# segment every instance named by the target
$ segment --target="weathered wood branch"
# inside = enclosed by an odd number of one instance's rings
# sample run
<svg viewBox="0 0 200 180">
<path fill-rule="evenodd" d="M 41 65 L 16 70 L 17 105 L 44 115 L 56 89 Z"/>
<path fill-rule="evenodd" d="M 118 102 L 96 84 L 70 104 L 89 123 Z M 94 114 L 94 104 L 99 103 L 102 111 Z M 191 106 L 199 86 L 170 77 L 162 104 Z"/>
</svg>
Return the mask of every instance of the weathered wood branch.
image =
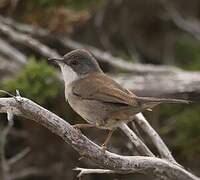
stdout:
<svg viewBox="0 0 200 180">
<path fill-rule="evenodd" d="M 13 157 L 11 157 L 11 158 L 7 160 L 9 165 L 12 165 L 18 162 L 22 159 L 30 152 L 30 148 L 28 147 L 27 147 Z"/>
<path fill-rule="evenodd" d="M 176 163 L 177 163 L 171 153 L 168 148 L 163 141 L 159 135 L 151 126 L 145 118 L 142 113 L 139 113 L 135 115 L 135 121 L 140 127 L 143 131 L 143 132 L 147 134 L 147 135 L 150 139 L 157 149 L 161 157 L 162 158 L 166 159 L 171 162 Z"/>
<path fill-rule="evenodd" d="M 156 157 L 154 155 L 149 149 L 141 140 L 128 126 L 127 124 L 123 123 L 118 127 L 125 133 L 123 134 L 126 134 L 129 138 L 130 140 L 136 148 L 139 154 L 146 156 Z"/>
<path fill-rule="evenodd" d="M 40 168 L 28 167 L 24 169 L 16 172 L 14 172 L 10 174 L 10 179 L 8 180 L 17 180 L 21 179 L 30 178 L 32 176 L 38 176 L 42 177 L 40 176 L 46 177 L 50 176 L 53 171 L 51 172 L 46 169 L 45 170 Z"/>
<path fill-rule="evenodd" d="M 16 31 L 9 26 L 5 24 L 0 21 L 0 33 L 4 35 L 10 39 L 12 41 L 19 44 L 27 47 L 38 52 L 44 57 L 48 58 L 49 57 L 60 57 L 60 56 L 55 50 L 50 48 L 39 41 L 26 34 L 21 33 Z"/>
<path fill-rule="evenodd" d="M 26 64 L 27 57 L 17 49 L 12 46 L 9 44 L 4 40 L 0 38 L 0 53 L 9 58 L 10 59 L 14 60 L 21 64 Z"/>
<path fill-rule="evenodd" d="M 0 21 L 4 24 L 9 26 L 15 30 L 22 33 L 32 35 L 30 36 L 39 37 L 45 37 L 49 38 L 49 34 L 48 30 L 43 29 L 39 27 L 37 27 L 30 25 L 16 22 L 16 21 L 10 18 L 2 16 L 1 14 L 0 16 Z"/>
<path fill-rule="evenodd" d="M 199 180 L 199 178 L 193 175 L 181 167 L 173 163 L 169 162 L 165 160 L 154 157 L 132 156 L 123 156 L 112 153 L 108 151 L 104 152 L 100 147 L 91 141 L 81 133 L 75 129 L 68 123 L 56 115 L 52 113 L 28 99 L 20 97 L 14 98 L 0 98 L 0 111 L 1 113 L 9 111 L 17 115 L 23 116 L 29 119 L 33 120 L 49 129 L 52 132 L 56 134 L 61 137 L 64 141 L 68 143 L 77 151 L 83 156 L 90 159 L 101 167 L 118 172 L 129 173 L 141 173 L 161 179 L 180 180 Z"/>
<path fill-rule="evenodd" d="M 2 130 L 1 135 L 1 139 L 0 154 L 0 158 L 2 173 L 2 178 L 5 180 L 11 180 L 10 174 L 11 172 L 10 164 L 8 162 L 6 158 L 6 152 L 5 150 L 7 139 L 9 132 L 11 129 L 14 123 L 13 118 L 14 116 L 12 112 L 8 109 L 6 110 L 8 123 L 6 127 Z"/>
<path fill-rule="evenodd" d="M 200 94 L 200 73 L 198 72 L 190 72 L 179 70 L 175 72 L 154 74 L 138 75 L 134 73 L 130 74 L 124 74 L 114 75 L 113 78 L 126 88 L 127 88 L 140 94 L 140 95 L 149 96 L 162 96 L 166 95 L 187 94 L 193 93 Z M 194 100 L 200 100 L 200 99 L 197 95 Z"/>
<path fill-rule="evenodd" d="M 110 174 L 117 173 L 115 171 L 106 169 L 93 169 L 79 168 L 78 167 L 73 169 L 75 171 L 80 171 L 77 176 L 78 178 L 84 176 L 82 175 L 93 174 Z"/>
<path fill-rule="evenodd" d="M 188 33 L 193 36 L 193 37 L 199 41 L 200 39 L 200 24 L 199 20 L 194 18 L 195 17 L 190 17 L 187 19 L 183 18 L 179 12 L 175 9 L 170 1 L 166 0 L 160 0 L 160 1 L 163 5 L 166 10 L 167 10 L 168 14 L 168 15 L 177 27 L 184 31 L 184 32 Z"/>
</svg>

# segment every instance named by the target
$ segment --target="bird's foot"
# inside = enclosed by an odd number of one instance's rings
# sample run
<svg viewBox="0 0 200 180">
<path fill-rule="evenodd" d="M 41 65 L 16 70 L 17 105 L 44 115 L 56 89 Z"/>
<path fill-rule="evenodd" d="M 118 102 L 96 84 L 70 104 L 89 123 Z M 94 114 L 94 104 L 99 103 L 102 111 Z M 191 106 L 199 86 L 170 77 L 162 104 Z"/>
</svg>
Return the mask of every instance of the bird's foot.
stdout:
<svg viewBox="0 0 200 180">
<path fill-rule="evenodd" d="M 105 152 L 107 149 L 106 143 L 105 145 L 104 142 L 101 146 L 101 150 L 105 153 Z"/>
<path fill-rule="evenodd" d="M 105 152 L 107 149 L 107 145 L 113 133 L 113 130 L 109 130 L 108 136 L 107 137 L 103 144 L 101 146 L 103 152 Z"/>
</svg>

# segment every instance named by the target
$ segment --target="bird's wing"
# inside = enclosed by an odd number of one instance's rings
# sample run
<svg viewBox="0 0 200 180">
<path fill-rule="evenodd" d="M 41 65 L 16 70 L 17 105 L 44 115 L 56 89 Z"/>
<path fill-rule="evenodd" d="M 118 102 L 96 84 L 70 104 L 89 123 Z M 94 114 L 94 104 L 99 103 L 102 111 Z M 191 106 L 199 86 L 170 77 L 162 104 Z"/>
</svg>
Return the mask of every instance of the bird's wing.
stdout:
<svg viewBox="0 0 200 180">
<path fill-rule="evenodd" d="M 116 82 L 107 76 L 103 74 L 98 73 L 94 73 L 94 74 L 89 75 L 86 77 L 75 82 L 72 87 L 72 90 L 74 94 L 81 97 L 81 98 L 93 100 L 98 100 L 103 102 L 114 103 L 118 103 L 126 105 L 132 105 L 137 104 L 137 102 L 134 97 L 135 97 L 135 95 L 129 91 L 123 88 Z"/>
</svg>

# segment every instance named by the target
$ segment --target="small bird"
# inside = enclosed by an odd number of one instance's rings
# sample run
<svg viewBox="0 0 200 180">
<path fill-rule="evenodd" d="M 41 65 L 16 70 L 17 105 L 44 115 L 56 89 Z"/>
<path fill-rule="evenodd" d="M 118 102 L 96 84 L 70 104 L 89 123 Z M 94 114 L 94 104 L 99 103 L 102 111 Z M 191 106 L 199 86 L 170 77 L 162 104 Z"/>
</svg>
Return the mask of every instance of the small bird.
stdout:
<svg viewBox="0 0 200 180">
<path fill-rule="evenodd" d="M 61 58 L 49 58 L 49 60 L 54 61 L 60 66 L 62 73 L 65 85 L 65 97 L 72 109 L 90 124 L 77 124 L 73 126 L 77 128 L 96 127 L 109 130 L 109 134 L 105 141 L 102 145 L 103 148 L 105 148 L 114 130 L 123 122 L 127 123 L 133 119 L 135 114 L 139 113 L 152 108 L 157 105 L 163 103 L 188 103 L 188 100 L 171 99 L 148 97 L 139 97 L 127 89 L 123 88 L 122 86 L 105 74 L 104 74 L 97 61 L 93 54 L 86 50 L 82 49 L 78 49 L 68 53 Z"/>
</svg>

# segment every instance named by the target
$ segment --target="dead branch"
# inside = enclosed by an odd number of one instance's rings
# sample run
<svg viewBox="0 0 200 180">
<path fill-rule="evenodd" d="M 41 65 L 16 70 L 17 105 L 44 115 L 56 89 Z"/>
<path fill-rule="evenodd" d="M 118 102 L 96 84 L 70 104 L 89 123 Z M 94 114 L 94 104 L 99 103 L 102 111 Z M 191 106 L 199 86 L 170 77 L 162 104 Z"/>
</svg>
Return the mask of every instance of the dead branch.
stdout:
<svg viewBox="0 0 200 180">
<path fill-rule="evenodd" d="M 100 147 L 91 141 L 80 132 L 73 128 L 70 124 L 51 112 L 40 106 L 28 99 L 20 97 L 14 98 L 0 98 L 0 113 L 7 112 L 7 110 L 11 110 L 14 114 L 18 115 L 23 116 L 36 122 L 44 126 L 54 133 L 61 137 L 65 142 L 69 144 L 77 151 L 83 156 L 90 159 L 94 162 L 100 166 L 110 170 L 113 170 L 117 172 L 132 173 L 143 173 L 149 176 L 161 179 L 182 180 L 199 180 L 199 178 L 193 175 L 181 167 L 173 163 L 169 162 L 165 160 L 154 157 L 134 156 L 123 156 L 112 153 L 108 151 L 104 152 Z"/>
<path fill-rule="evenodd" d="M 8 57 L 8 58 L 18 62 L 18 63 L 22 64 L 26 64 L 27 57 L 22 53 L 18 50 L 9 44 L 4 40 L 0 38 L 0 53 L 3 54 L 3 55 Z"/>
<path fill-rule="evenodd" d="M 78 167 L 73 169 L 75 171 L 80 171 L 77 176 L 79 178 L 85 175 L 90 174 L 110 174 L 117 173 L 115 171 L 106 169 L 93 169 L 79 168 Z"/>
<path fill-rule="evenodd" d="M 131 121 L 131 127 L 138 137 L 143 141 L 143 139 L 136 125 L 135 121 Z"/>
<path fill-rule="evenodd" d="M 48 37 L 49 39 L 49 34 L 50 34 L 48 30 L 43 29 L 39 27 L 36 27 L 31 25 L 20 23 L 17 22 L 12 19 L 7 17 L 2 17 L 4 16 L 0 15 L 0 21 L 4 24 L 9 26 L 15 30 L 22 33 L 32 35 L 30 36 L 39 37 Z"/>
<path fill-rule="evenodd" d="M 194 93 L 199 94 L 200 92 L 200 73 L 198 72 L 189 72 L 180 70 L 176 70 L 176 71 L 169 73 L 158 73 L 152 74 L 154 73 L 143 75 L 138 75 L 133 73 L 131 74 L 124 74 L 114 75 L 113 78 L 126 88 L 127 88 L 137 93 L 140 93 L 140 95 L 149 96 L 162 96 L 169 95 L 186 94 Z M 193 99 L 196 101 L 198 97 L 196 95 L 196 99 Z M 152 71 L 153 73 L 153 69 L 152 67 Z"/>
<path fill-rule="evenodd" d="M 156 157 L 154 155 L 149 149 L 141 140 L 128 126 L 127 124 L 123 123 L 118 127 L 125 133 L 123 134 L 126 134 L 129 138 L 130 140 L 136 148 L 139 154 L 146 156 Z"/>
<path fill-rule="evenodd" d="M 29 48 L 38 52 L 43 56 L 47 58 L 50 57 L 60 57 L 60 56 L 56 51 L 52 49 L 35 39 L 30 36 L 16 31 L 7 25 L 3 23 L 0 20 L 0 33 L 1 33 L 6 36 L 12 41 L 21 45 L 23 45 Z"/>
<path fill-rule="evenodd" d="M 0 63 L 1 61 L 0 70 L 0 80 L 13 77 L 21 68 L 22 66 L 22 64 L 21 64 L 16 61 L 14 61 L 5 57 L 0 55 Z"/>
<path fill-rule="evenodd" d="M 199 41 L 200 39 L 200 23 L 197 19 L 193 18 L 184 19 L 179 12 L 175 9 L 170 1 L 166 0 L 160 0 L 160 1 L 163 5 L 166 10 L 167 10 L 168 14 L 168 15 L 177 27 L 193 36 L 193 37 Z"/>
<path fill-rule="evenodd" d="M 50 175 L 50 172 L 46 170 L 45 172 L 44 169 L 32 167 L 29 167 L 17 172 L 12 172 L 14 173 L 10 174 L 10 179 L 12 180 L 23 179 L 27 178 L 31 176 L 46 176 Z"/>
<path fill-rule="evenodd" d="M 13 125 L 13 113 L 9 110 L 11 109 L 8 109 L 6 110 L 8 123 L 7 125 L 3 130 L 1 136 L 2 136 L 2 140 L 0 146 L 0 154 L 1 162 L 2 174 L 2 178 L 5 180 L 11 180 L 10 174 L 10 170 L 11 170 L 8 162 L 7 162 L 5 149 L 7 140 L 7 137 Z"/>
<path fill-rule="evenodd" d="M 13 157 L 12 157 L 6 161 L 8 162 L 7 163 L 10 165 L 12 165 L 18 162 L 26 156 L 28 156 L 26 155 L 30 152 L 30 148 L 28 147 L 26 148 L 17 154 Z"/>
<path fill-rule="evenodd" d="M 155 146 L 160 154 L 161 158 L 167 159 L 169 161 L 175 163 L 177 163 L 173 157 L 167 146 L 165 144 L 157 132 L 153 129 L 145 118 L 142 113 L 139 113 L 135 115 L 135 121 L 140 127 L 148 136 Z"/>
</svg>

